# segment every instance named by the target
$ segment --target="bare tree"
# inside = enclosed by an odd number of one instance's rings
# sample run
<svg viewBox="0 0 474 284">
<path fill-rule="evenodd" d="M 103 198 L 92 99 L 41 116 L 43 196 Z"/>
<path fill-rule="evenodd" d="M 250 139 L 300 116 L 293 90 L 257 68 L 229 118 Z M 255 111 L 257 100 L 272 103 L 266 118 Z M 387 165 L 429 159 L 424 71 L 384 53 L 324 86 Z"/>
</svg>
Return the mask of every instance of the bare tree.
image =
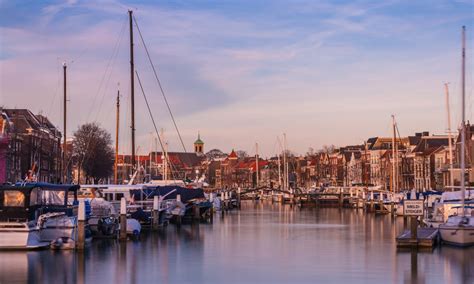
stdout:
<svg viewBox="0 0 474 284">
<path fill-rule="evenodd" d="M 227 155 L 220 150 L 218 149 L 213 149 L 211 150 L 204 155 L 209 159 L 223 158 L 227 156 Z"/>
<path fill-rule="evenodd" d="M 318 151 L 320 153 L 326 153 L 330 154 L 334 152 L 336 148 L 335 145 L 324 145 L 321 147 L 323 148 Z"/>
<path fill-rule="evenodd" d="M 87 178 L 93 178 L 96 184 L 101 179 L 110 177 L 113 171 L 114 159 L 114 151 L 112 147 L 112 141 L 110 133 L 95 123 L 86 123 L 88 124 L 81 125 L 74 134 L 73 147 L 73 154 L 75 157 L 79 168 L 83 170 Z"/>
<path fill-rule="evenodd" d="M 235 152 L 239 159 L 240 158 L 244 158 L 249 157 L 248 153 L 246 151 L 242 150 L 239 150 L 235 151 Z"/>
</svg>

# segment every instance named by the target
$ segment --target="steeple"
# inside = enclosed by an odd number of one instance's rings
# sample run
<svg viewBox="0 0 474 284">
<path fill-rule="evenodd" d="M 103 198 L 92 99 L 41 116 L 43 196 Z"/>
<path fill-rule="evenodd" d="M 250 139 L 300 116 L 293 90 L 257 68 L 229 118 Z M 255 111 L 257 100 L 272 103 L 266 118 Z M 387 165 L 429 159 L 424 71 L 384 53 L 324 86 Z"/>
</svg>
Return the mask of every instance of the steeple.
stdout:
<svg viewBox="0 0 474 284">
<path fill-rule="evenodd" d="M 200 137 L 200 133 L 198 131 L 198 137 L 196 141 L 194 143 L 194 147 L 195 153 L 199 154 L 203 154 L 204 150 L 204 143 L 201 139 Z"/>
</svg>

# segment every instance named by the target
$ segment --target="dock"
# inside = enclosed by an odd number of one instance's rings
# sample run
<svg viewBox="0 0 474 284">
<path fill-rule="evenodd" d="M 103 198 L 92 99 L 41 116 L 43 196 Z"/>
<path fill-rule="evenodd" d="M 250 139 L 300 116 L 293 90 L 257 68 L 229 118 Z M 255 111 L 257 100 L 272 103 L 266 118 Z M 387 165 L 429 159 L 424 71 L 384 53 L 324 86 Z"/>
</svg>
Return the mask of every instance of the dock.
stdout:
<svg viewBox="0 0 474 284">
<path fill-rule="evenodd" d="M 397 247 L 399 248 L 414 247 L 418 247 L 431 248 L 437 243 L 438 239 L 438 228 L 417 228 L 417 235 L 416 239 L 412 238 L 412 234 L 411 230 L 406 230 L 396 238 Z"/>
</svg>

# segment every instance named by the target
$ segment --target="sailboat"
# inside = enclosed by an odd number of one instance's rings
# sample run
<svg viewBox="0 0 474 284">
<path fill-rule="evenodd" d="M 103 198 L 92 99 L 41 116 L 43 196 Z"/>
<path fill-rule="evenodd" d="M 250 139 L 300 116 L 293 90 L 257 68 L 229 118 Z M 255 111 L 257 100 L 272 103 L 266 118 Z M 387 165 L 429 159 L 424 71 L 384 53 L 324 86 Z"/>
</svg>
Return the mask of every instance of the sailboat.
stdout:
<svg viewBox="0 0 474 284">
<path fill-rule="evenodd" d="M 462 112 L 461 135 L 461 149 L 460 153 L 461 175 L 461 214 L 448 217 L 447 222 L 439 226 L 440 235 L 444 243 L 460 246 L 467 246 L 474 245 L 474 217 L 471 213 L 470 217 L 466 215 L 465 194 L 466 190 L 465 185 L 465 171 L 466 167 L 465 162 L 465 148 L 466 138 L 465 132 L 466 128 L 465 123 L 465 26 L 463 26 L 462 31 Z"/>
</svg>

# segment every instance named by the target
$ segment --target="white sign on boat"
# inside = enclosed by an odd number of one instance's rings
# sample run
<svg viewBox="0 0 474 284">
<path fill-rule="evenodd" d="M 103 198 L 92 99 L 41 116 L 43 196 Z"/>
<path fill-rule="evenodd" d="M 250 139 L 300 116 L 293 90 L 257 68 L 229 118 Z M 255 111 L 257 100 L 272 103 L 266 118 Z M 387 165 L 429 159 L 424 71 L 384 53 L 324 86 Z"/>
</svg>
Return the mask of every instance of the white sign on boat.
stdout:
<svg viewBox="0 0 474 284">
<path fill-rule="evenodd" d="M 423 216 L 424 205 L 424 201 L 422 200 L 404 200 L 404 215 L 407 216 Z"/>
</svg>

